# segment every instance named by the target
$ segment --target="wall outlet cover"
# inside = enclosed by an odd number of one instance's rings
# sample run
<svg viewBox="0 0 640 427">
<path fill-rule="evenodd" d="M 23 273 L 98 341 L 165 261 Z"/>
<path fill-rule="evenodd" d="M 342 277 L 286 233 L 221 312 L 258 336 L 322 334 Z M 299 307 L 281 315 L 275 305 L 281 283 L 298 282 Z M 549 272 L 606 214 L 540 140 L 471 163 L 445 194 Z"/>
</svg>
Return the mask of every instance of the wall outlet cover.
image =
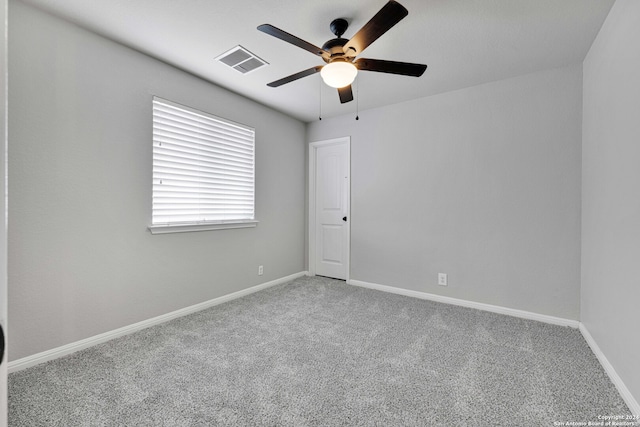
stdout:
<svg viewBox="0 0 640 427">
<path fill-rule="evenodd" d="M 438 273 L 438 285 L 443 286 L 447 286 L 448 283 L 447 274 L 443 273 Z"/>
</svg>

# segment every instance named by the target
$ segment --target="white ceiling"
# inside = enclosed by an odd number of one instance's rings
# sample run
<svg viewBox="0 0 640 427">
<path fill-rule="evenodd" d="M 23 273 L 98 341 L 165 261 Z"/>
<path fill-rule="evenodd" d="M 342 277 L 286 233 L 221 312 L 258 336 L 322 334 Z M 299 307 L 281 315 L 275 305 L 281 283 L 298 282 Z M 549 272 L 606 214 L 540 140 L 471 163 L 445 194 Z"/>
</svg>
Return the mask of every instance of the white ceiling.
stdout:
<svg viewBox="0 0 640 427">
<path fill-rule="evenodd" d="M 323 117 L 355 112 L 357 104 L 363 110 L 543 70 L 582 62 L 612 5 L 615 0 L 399 0 L 409 11 L 409 15 L 364 51 L 362 57 L 428 64 L 427 72 L 419 78 L 361 71 L 354 86 L 355 101 L 341 105 L 335 90 L 320 84 L 319 73 L 274 89 L 267 87 L 267 83 L 324 62 L 315 55 L 256 30 L 257 25 L 269 23 L 318 46 L 333 37 L 328 24 L 337 17 L 347 18 L 351 25 L 343 37 L 350 38 L 385 4 L 386 0 L 82 0 L 23 0 L 29 3 L 238 93 L 305 121 L 318 119 L 321 102 Z M 216 56 L 239 44 L 271 64 L 244 75 L 214 60 Z"/>
</svg>

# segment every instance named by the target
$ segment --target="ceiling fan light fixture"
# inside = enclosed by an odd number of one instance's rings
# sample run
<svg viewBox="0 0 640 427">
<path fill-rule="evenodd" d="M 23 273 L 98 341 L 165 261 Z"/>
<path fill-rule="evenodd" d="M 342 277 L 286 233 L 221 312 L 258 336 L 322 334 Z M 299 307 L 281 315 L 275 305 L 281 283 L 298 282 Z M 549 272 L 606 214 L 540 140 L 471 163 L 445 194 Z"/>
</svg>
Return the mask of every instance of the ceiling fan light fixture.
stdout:
<svg viewBox="0 0 640 427">
<path fill-rule="evenodd" d="M 342 88 L 350 85 L 354 81 L 358 71 L 355 65 L 351 62 L 339 61 L 334 61 L 324 66 L 320 71 L 323 81 L 329 86 L 335 88 Z"/>
</svg>

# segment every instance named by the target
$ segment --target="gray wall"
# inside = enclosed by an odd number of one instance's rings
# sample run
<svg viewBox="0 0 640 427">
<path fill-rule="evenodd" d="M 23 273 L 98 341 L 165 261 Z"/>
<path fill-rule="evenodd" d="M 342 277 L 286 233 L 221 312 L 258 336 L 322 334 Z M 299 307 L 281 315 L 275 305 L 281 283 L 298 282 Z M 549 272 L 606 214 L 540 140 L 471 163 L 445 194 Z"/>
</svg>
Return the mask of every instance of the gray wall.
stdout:
<svg viewBox="0 0 640 427">
<path fill-rule="evenodd" d="M 638 71 L 640 67 L 640 3 L 636 0 L 617 0 L 584 62 L 584 104 L 583 127 L 582 260 L 581 320 L 636 399 L 640 402 L 640 342 L 638 305 L 640 298 L 640 83 Z"/>
<path fill-rule="evenodd" d="M 314 141 L 346 136 L 352 137 L 351 279 L 359 280 L 573 319 L 579 318 L 580 250 L 581 100 L 582 82 L 581 65 L 551 70 L 456 91 L 360 113 L 360 121 L 354 121 L 355 114 L 314 122 L 308 126 L 307 141 Z M 437 287 L 437 272 L 449 273 L 449 287 Z"/>
<path fill-rule="evenodd" d="M 46 14 L 17 1 L 9 2 L 10 115 L 9 186 L 9 315 L 12 331 L 11 360 L 24 357 L 304 270 L 305 124 Z M 256 215 L 260 222 L 257 228 L 152 236 L 146 229 L 151 217 L 151 96 L 158 95 L 256 128 Z M 259 263 L 265 266 L 265 276 L 256 276 Z"/>
</svg>

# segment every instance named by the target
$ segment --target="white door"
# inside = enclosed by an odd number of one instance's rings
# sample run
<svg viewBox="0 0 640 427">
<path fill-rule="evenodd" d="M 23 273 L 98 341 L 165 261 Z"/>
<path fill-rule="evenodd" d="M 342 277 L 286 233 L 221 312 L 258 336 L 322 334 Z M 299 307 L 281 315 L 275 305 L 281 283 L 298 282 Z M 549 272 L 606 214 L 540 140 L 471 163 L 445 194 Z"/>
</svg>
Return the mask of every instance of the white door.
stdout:
<svg viewBox="0 0 640 427">
<path fill-rule="evenodd" d="M 344 280 L 348 280 L 349 264 L 349 252 L 350 220 L 349 216 L 350 194 L 350 142 L 348 137 L 335 140 L 312 143 L 310 152 L 313 165 L 314 177 L 310 179 L 310 183 L 316 183 L 309 194 L 313 198 L 310 208 L 314 210 L 310 223 L 311 235 L 310 244 L 314 246 L 314 250 L 310 250 L 310 265 L 311 272 L 320 275 Z"/>
</svg>

